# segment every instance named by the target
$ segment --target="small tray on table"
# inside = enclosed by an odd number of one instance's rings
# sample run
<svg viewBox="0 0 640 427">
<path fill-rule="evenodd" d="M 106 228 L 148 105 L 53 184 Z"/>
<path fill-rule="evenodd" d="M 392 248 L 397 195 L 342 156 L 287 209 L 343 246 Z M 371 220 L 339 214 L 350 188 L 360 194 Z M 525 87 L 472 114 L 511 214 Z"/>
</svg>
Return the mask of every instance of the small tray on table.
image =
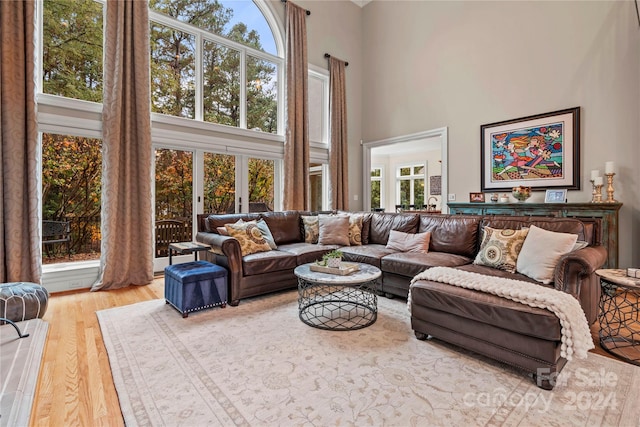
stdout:
<svg viewBox="0 0 640 427">
<path fill-rule="evenodd" d="M 342 262 L 339 268 L 337 268 L 320 265 L 316 263 L 312 263 L 310 266 L 311 271 L 340 275 L 347 275 L 359 270 L 360 268 L 358 264 L 356 263 Z"/>
</svg>

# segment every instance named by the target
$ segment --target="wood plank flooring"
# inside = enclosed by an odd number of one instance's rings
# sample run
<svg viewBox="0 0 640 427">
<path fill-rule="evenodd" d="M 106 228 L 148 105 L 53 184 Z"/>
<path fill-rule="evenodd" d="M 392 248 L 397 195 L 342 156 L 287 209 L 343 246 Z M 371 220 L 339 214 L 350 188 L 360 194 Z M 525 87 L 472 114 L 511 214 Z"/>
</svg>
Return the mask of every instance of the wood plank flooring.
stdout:
<svg viewBox="0 0 640 427">
<path fill-rule="evenodd" d="M 117 396 L 111 374 L 108 358 L 95 311 L 163 297 L 164 281 L 161 277 L 154 280 L 151 285 L 130 287 L 113 291 L 64 293 L 51 295 L 47 311 L 44 318 L 49 324 L 49 332 L 44 351 L 43 360 L 30 421 L 30 426 L 120 426 L 124 425 Z M 133 329 L 145 325 L 131 325 Z"/>
<path fill-rule="evenodd" d="M 111 291 L 91 292 L 85 291 L 52 295 L 49 300 L 49 306 L 44 318 L 49 324 L 49 333 L 45 347 L 40 374 L 30 421 L 30 426 L 123 426 L 123 421 L 106 351 L 95 311 L 163 297 L 164 287 L 164 278 L 158 277 L 148 286 L 132 286 L 123 289 Z M 612 357 L 597 344 L 594 353 Z M 598 328 L 597 323 L 590 328 L 596 344 Z M 132 328 L 144 327 L 144 325 L 131 325 Z"/>
</svg>

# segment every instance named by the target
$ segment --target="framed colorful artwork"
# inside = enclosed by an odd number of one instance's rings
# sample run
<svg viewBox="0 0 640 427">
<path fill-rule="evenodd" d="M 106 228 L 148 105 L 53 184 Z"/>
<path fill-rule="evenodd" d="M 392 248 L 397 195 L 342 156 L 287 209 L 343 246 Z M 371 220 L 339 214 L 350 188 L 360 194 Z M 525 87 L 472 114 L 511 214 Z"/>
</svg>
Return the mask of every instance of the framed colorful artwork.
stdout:
<svg viewBox="0 0 640 427">
<path fill-rule="evenodd" d="M 550 188 L 564 188 L 574 190 L 580 190 L 580 166 L 579 162 L 580 134 L 580 107 L 563 110 L 483 125 L 481 127 L 481 191 L 508 191 L 517 186 L 527 186 L 535 190 L 544 190 Z"/>
</svg>

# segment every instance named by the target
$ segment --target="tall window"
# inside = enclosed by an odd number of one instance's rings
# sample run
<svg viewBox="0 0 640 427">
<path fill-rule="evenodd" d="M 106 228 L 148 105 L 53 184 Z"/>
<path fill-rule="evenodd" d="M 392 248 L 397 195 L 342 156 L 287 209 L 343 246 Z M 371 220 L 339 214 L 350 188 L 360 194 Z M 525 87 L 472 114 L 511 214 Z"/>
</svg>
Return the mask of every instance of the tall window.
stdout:
<svg viewBox="0 0 640 427">
<path fill-rule="evenodd" d="M 384 207 L 381 199 L 382 189 L 382 183 L 383 173 L 381 167 L 371 167 L 371 198 L 370 196 L 371 203 L 371 209 L 380 209 Z"/>
<path fill-rule="evenodd" d="M 152 112 L 160 113 L 271 133 L 278 133 L 278 101 L 279 87 L 278 70 L 283 63 L 281 58 L 265 51 L 262 44 L 263 39 L 270 46 L 275 46 L 272 34 L 260 10 L 251 2 L 236 2 L 213 0 L 203 0 L 196 2 L 186 2 L 182 0 L 150 0 Z M 234 18 L 236 8 L 247 16 L 259 17 L 263 19 L 251 19 L 257 27 L 251 28 Z"/>
<path fill-rule="evenodd" d="M 101 102 L 103 91 L 103 4 L 92 0 L 43 0 L 43 33 L 42 42 L 43 50 L 42 65 L 43 93 L 88 101 Z"/>
<path fill-rule="evenodd" d="M 425 177 L 426 167 L 424 163 L 404 166 L 398 168 L 396 177 L 397 189 L 396 203 L 403 206 L 408 206 L 412 205 L 418 208 L 422 208 L 425 198 Z"/>
<path fill-rule="evenodd" d="M 42 207 L 43 229 L 43 260 L 45 264 L 75 260 L 84 260 L 99 259 L 100 253 L 101 176 L 102 160 L 101 153 L 102 143 L 99 139 L 47 133 L 41 135 L 42 143 Z"/>
</svg>

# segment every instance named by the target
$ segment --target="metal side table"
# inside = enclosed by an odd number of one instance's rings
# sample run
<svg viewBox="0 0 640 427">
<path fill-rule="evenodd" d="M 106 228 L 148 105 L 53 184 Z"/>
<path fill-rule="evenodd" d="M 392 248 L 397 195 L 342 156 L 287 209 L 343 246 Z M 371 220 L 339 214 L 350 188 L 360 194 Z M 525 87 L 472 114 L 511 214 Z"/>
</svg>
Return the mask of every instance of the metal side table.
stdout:
<svg viewBox="0 0 640 427">
<path fill-rule="evenodd" d="M 600 309 L 598 317 L 600 329 L 599 334 L 600 345 L 608 352 L 626 361 L 640 366 L 640 280 L 627 276 L 625 270 L 617 269 L 601 269 L 596 271 L 596 275 L 600 278 L 601 294 L 599 305 Z"/>
</svg>

